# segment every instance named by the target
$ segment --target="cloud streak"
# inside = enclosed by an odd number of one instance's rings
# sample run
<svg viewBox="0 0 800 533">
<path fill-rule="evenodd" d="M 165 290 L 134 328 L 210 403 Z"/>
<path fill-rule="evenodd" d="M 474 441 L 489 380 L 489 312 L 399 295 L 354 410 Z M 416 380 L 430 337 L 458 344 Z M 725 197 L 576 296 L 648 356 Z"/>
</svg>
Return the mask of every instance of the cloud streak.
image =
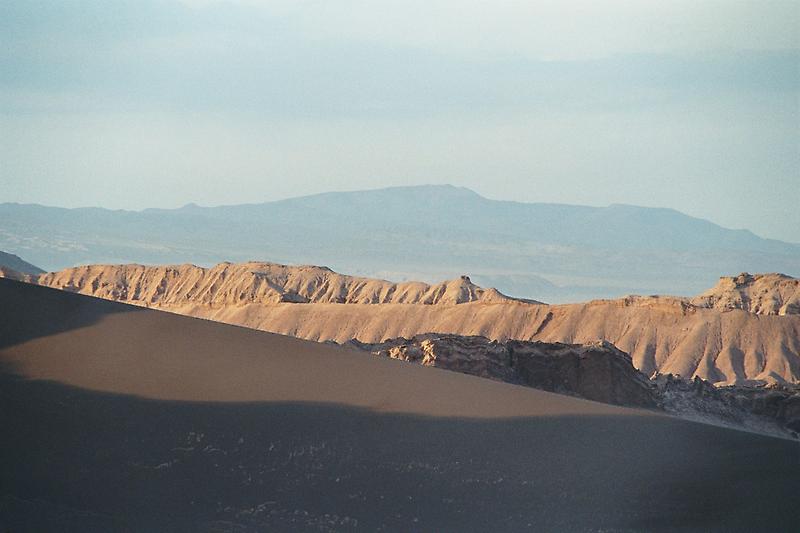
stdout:
<svg viewBox="0 0 800 533">
<path fill-rule="evenodd" d="M 0 200 L 132 208 L 255 201 L 332 189 L 365 188 L 407 183 L 446 182 L 469 186 L 490 197 L 602 205 L 617 202 L 674 207 L 734 227 L 747 227 L 767 236 L 800 242 L 797 185 L 800 85 L 797 5 L 793 2 L 356 2 L 89 1 L 85 2 L 7 2 L 0 9 L 0 180 L 4 185 Z M 754 194 L 770 200 L 753 207 Z"/>
</svg>

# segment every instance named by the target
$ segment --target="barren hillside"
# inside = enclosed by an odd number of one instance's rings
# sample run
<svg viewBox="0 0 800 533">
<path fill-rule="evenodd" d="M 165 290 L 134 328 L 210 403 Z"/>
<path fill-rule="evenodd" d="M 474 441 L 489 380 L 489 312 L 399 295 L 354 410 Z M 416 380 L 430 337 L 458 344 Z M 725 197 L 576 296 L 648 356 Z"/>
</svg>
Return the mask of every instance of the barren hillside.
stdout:
<svg viewBox="0 0 800 533">
<path fill-rule="evenodd" d="M 341 275 L 325 267 L 311 266 L 291 266 L 260 262 L 250 262 L 241 264 L 221 263 L 209 269 L 187 264 L 181 265 L 152 267 L 140 265 L 93 265 L 74 268 L 44 275 L 39 278 L 40 284 L 133 304 L 160 306 L 182 305 L 189 302 L 213 306 L 225 306 L 246 304 L 303 303 L 370 304 L 457 304 L 469 302 L 506 302 L 514 300 L 493 289 L 484 289 L 475 285 L 465 276 L 433 285 L 419 282 L 393 283 L 389 281 Z"/>
<path fill-rule="evenodd" d="M 39 284 L 192 316 L 315 340 L 344 342 L 354 338 L 366 343 L 430 332 L 479 335 L 496 340 L 516 339 L 585 344 L 605 339 L 631 355 L 635 367 L 648 375 L 656 372 L 677 374 L 689 378 L 697 376 L 719 385 L 800 381 L 800 315 L 796 314 L 796 280 L 787 276 L 742 274 L 736 278 L 723 278 L 718 287 L 696 298 L 635 296 L 614 300 L 597 300 L 581 304 L 549 305 L 509 298 L 495 290 L 477 287 L 466 277 L 434 285 L 415 282 L 399 283 L 340 275 L 324 267 L 290 267 L 267 263 L 221 264 L 208 270 L 190 265 L 148 267 L 137 265 L 79 267 L 39 276 Z M 753 280 L 730 287 L 729 280 Z"/>
</svg>

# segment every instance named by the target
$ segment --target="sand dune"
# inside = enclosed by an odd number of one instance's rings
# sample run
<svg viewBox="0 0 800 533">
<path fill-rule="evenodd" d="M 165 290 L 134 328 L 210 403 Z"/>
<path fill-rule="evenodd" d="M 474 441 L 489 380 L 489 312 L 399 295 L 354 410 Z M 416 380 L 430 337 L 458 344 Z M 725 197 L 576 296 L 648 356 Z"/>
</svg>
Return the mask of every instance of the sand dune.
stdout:
<svg viewBox="0 0 800 533">
<path fill-rule="evenodd" d="M 462 386 L 466 377 L 455 373 L 434 371 L 389 360 L 380 360 L 352 350 L 284 336 L 153 311 L 2 280 L 3 298 L 1 336 L 4 345 L 3 360 L 27 378 L 50 380 L 97 391 L 130 394 L 153 399 L 191 401 L 301 401 L 338 403 L 372 410 L 435 416 L 526 416 L 535 414 L 620 413 L 607 406 L 556 396 L 550 398 L 557 401 L 550 407 L 521 387 L 506 390 L 501 383 L 469 377 L 473 397 L 462 398 L 448 394 L 449 389 Z M 402 387 L 385 387 L 398 373 L 409 376 Z M 487 395 L 502 389 L 509 403 L 490 400 Z M 52 323 L 60 330 L 46 336 L 38 332 Z M 441 395 L 440 401 L 429 403 L 427 390 Z"/>
<path fill-rule="evenodd" d="M 78 267 L 38 277 L 39 284 L 193 316 L 314 340 L 345 342 L 354 338 L 367 343 L 431 332 L 484 336 L 497 340 L 515 339 L 584 344 L 605 339 L 631 355 L 635 366 L 645 374 L 671 373 L 690 378 L 697 376 L 718 385 L 787 382 L 800 382 L 800 315 L 795 313 L 797 279 L 776 275 L 723 278 L 717 287 L 697 298 L 633 296 L 616 300 L 598 300 L 582 304 L 548 305 L 511 299 L 492 289 L 477 288 L 466 277 L 432 286 L 413 282 L 399 284 L 340 275 L 321 267 L 289 267 L 266 263 L 222 264 L 210 270 L 187 265 L 171 267 L 146 267 L 138 265 Z M 288 302 L 311 302 L 307 306 Z"/>
<path fill-rule="evenodd" d="M 791 496 L 800 488 L 797 443 L 674 419 L 648 411 L 619 408 L 248 329 L 174 315 L 0 279 L 0 420 L 6 437 L 0 441 L 0 527 L 14 531 L 240 531 L 273 530 L 334 531 L 350 530 L 427 531 L 716 531 L 791 530 L 800 516 Z"/>
</svg>

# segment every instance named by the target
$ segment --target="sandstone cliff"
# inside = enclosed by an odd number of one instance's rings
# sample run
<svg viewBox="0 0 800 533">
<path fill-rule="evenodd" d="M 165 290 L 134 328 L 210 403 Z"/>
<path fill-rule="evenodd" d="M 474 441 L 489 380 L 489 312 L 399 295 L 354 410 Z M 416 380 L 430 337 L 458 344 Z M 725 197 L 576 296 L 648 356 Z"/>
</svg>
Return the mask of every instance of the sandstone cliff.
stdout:
<svg viewBox="0 0 800 533">
<path fill-rule="evenodd" d="M 654 407 L 658 405 L 654 388 L 646 377 L 634 368 L 629 356 L 608 343 L 596 343 L 584 345 L 518 341 L 496 342 L 480 336 L 467 336 L 427 334 L 407 339 L 401 338 L 373 344 L 362 343 L 352 339 L 348 344 L 373 354 L 508 382 L 521 384 L 549 391 L 570 394 L 605 403 L 629 406 Z"/>
<path fill-rule="evenodd" d="M 485 289 L 473 284 L 467 276 L 433 285 L 419 282 L 394 283 L 389 281 L 341 275 L 325 267 L 311 266 L 290 266 L 261 262 L 251 262 L 241 264 L 221 263 L 212 268 L 204 268 L 189 264 L 165 266 L 123 265 L 89 265 L 41 275 L 38 279 L 39 284 L 128 303 L 152 306 L 182 305 L 188 302 L 218 307 L 244 304 L 307 303 L 369 304 L 459 304 L 469 302 L 498 303 L 514 300 L 493 289 Z"/>
<path fill-rule="evenodd" d="M 691 303 L 699 307 L 709 307 L 722 310 L 741 309 L 752 313 L 766 315 L 800 315 L 800 280 L 781 274 L 754 274 L 743 273 L 735 277 L 722 277 L 715 287 L 692 299 Z"/>
</svg>

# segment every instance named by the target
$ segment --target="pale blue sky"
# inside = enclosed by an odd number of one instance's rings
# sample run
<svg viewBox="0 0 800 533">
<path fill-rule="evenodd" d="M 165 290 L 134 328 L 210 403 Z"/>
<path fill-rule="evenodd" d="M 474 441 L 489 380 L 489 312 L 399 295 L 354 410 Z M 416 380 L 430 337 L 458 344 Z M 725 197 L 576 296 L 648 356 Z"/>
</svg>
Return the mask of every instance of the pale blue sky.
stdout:
<svg viewBox="0 0 800 533">
<path fill-rule="evenodd" d="M 426 183 L 465 185 L 490 198 L 600 205 L 619 203 L 671 207 L 733 228 L 748 228 L 763 236 L 800 242 L 800 2 L 614 2 L 326 1 L 162 1 L 104 0 L 64 2 L 10 1 L 0 7 L 0 201 L 117 208 L 170 207 L 192 202 L 208 205 L 265 201 L 316 192 Z"/>
</svg>

